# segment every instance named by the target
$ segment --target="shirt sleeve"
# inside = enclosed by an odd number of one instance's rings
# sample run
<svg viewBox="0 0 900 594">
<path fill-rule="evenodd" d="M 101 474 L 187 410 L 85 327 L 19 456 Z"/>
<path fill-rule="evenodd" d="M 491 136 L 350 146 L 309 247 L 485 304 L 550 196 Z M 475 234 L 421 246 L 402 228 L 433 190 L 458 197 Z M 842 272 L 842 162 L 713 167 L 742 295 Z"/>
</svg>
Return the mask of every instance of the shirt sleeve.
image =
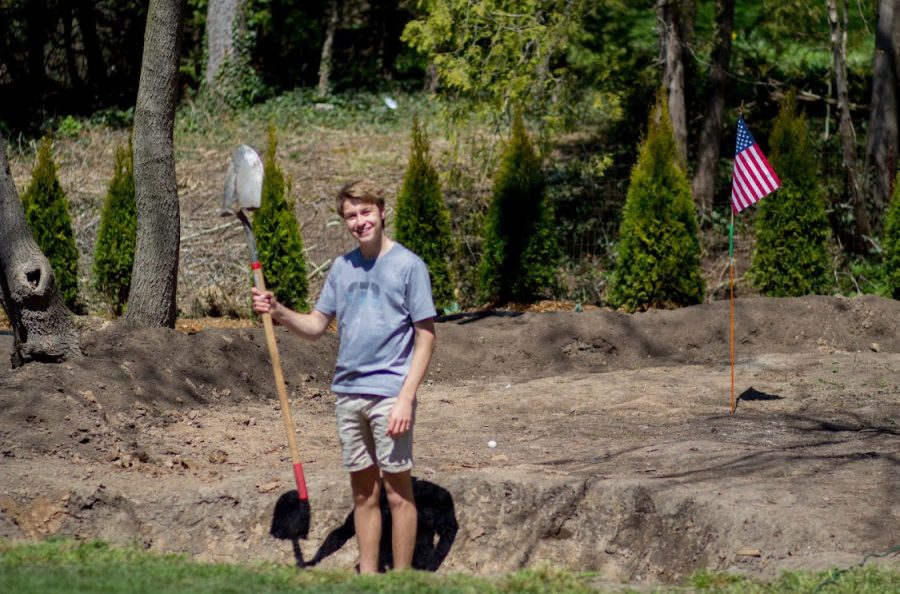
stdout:
<svg viewBox="0 0 900 594">
<path fill-rule="evenodd" d="M 424 262 L 416 258 L 410 268 L 406 289 L 406 304 L 413 323 L 438 316 L 433 301 L 429 272 Z"/>
</svg>

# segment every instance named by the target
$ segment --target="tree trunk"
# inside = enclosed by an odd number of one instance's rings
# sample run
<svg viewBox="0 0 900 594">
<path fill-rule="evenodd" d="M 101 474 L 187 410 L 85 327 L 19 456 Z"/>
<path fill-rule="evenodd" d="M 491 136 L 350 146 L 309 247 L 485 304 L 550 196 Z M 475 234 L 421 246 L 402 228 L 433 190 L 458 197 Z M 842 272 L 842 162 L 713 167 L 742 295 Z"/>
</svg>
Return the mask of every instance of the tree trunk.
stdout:
<svg viewBox="0 0 900 594">
<path fill-rule="evenodd" d="M 839 132 L 841 136 L 843 165 L 847 175 L 851 204 L 855 217 L 856 233 L 860 236 L 871 236 L 870 220 L 860 181 L 856 152 L 856 139 L 850 109 L 847 73 L 847 22 L 848 8 L 845 0 L 827 0 L 828 16 L 831 32 L 830 37 L 834 62 L 835 83 L 837 96 L 839 119 Z"/>
<path fill-rule="evenodd" d="M 660 0 L 657 6 L 660 23 L 660 43 L 661 57 L 664 67 L 662 84 L 668 93 L 668 104 L 680 163 L 682 168 L 686 167 L 687 159 L 687 132 L 686 115 L 682 28 L 679 17 L 680 13 L 679 0 Z"/>
<path fill-rule="evenodd" d="M 317 95 L 320 99 L 326 97 L 330 94 L 331 88 L 331 77 L 333 53 L 333 45 L 337 27 L 339 21 L 340 5 L 338 0 L 329 0 L 328 5 L 328 20 L 321 55 L 318 75 L 319 75 Z"/>
<path fill-rule="evenodd" d="M 433 95 L 437 92 L 439 85 L 439 79 L 436 66 L 433 61 L 430 61 L 425 72 L 425 78 L 422 90 L 429 95 Z"/>
<path fill-rule="evenodd" d="M 6 140 L 0 135 L 0 302 L 12 326 L 14 342 L 10 360 L 14 368 L 31 361 L 57 362 L 80 354 L 79 338 L 70 313 L 65 307 L 48 260 L 41 252 L 28 229 L 23 209 L 11 175 L 5 151 Z"/>
<path fill-rule="evenodd" d="M 67 69 L 71 87 L 76 88 L 81 87 L 83 82 L 79 74 L 75 54 L 73 28 L 73 15 L 71 7 L 64 7 L 60 15 L 62 23 L 64 49 Z"/>
<path fill-rule="evenodd" d="M 872 93 L 870 107 L 870 119 L 867 135 L 865 164 L 864 169 L 868 194 L 872 196 L 876 217 L 875 226 L 879 226 L 880 216 L 890 200 L 892 182 L 895 173 L 898 144 L 897 65 L 897 57 L 894 39 L 898 17 L 897 0 L 880 0 L 879 5 L 878 21 L 876 33 Z"/>
<path fill-rule="evenodd" d="M 87 0 L 79 0 L 75 7 L 75 13 L 78 22 L 87 62 L 88 83 L 95 90 L 102 89 L 106 82 L 107 70 L 97 30 L 96 18 L 94 12 L 94 3 Z"/>
<path fill-rule="evenodd" d="M 716 5 L 717 36 L 709 73 L 709 96 L 698 147 L 697 166 L 693 180 L 693 196 L 702 220 L 708 220 L 712 212 L 715 188 L 715 175 L 720 153 L 724 123 L 724 110 L 726 90 L 726 76 L 730 62 L 734 16 L 734 0 L 717 0 Z"/>
<path fill-rule="evenodd" d="M 379 71 L 384 81 L 392 80 L 394 73 L 394 62 L 400 47 L 399 39 L 403 28 L 396 25 L 401 19 L 398 9 L 398 0 L 374 0 L 369 3 L 369 28 L 373 37 L 374 53 Z"/>
<path fill-rule="evenodd" d="M 33 90 L 36 100 L 43 102 L 47 77 L 44 63 L 45 55 L 45 44 L 47 38 L 44 23 L 46 16 L 46 8 L 41 2 L 31 1 L 26 4 L 27 58 L 27 69 L 29 80 L 29 85 Z"/>
<path fill-rule="evenodd" d="M 207 58 L 204 77 L 205 83 L 209 89 L 215 90 L 221 70 L 227 61 L 233 58 L 235 50 L 234 43 L 234 35 L 242 0 L 209 0 L 208 4 L 206 28 Z"/>
<path fill-rule="evenodd" d="M 174 117 L 178 94 L 178 75 L 181 33 L 184 19 L 184 0 L 151 0 L 148 11 L 141 74 L 134 118 L 134 141 L 135 193 L 137 212 L 137 239 L 132 283 L 125 320 L 131 324 L 149 326 L 174 327 L 176 312 L 175 303 L 179 254 L 180 220 L 173 146 Z"/>
</svg>

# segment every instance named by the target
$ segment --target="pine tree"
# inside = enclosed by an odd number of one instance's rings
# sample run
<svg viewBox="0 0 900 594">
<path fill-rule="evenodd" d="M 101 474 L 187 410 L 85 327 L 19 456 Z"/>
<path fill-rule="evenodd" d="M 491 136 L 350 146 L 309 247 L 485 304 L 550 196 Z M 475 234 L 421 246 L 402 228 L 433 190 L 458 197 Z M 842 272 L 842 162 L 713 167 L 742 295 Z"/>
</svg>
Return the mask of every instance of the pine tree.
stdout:
<svg viewBox="0 0 900 594">
<path fill-rule="evenodd" d="M 774 194 L 760 201 L 755 223 L 756 243 L 748 275 L 754 286 L 767 296 L 797 296 L 826 293 L 832 286 L 832 267 L 828 247 L 830 229 L 824 199 L 820 190 L 815 153 L 810 144 L 807 122 L 804 116 L 796 112 L 796 99 L 790 93 L 783 103 L 770 137 L 769 159 L 782 182 L 781 188 Z"/>
<path fill-rule="evenodd" d="M 32 175 L 31 183 L 22 196 L 22 200 L 27 222 L 40 249 L 48 259 L 53 270 L 56 283 L 67 307 L 77 312 L 83 308 L 78 298 L 78 253 L 69 213 L 67 197 L 60 184 L 52 154 L 52 144 L 50 138 L 44 138 L 39 146 L 36 165 Z"/>
<path fill-rule="evenodd" d="M 632 170 L 619 230 L 618 256 L 608 298 L 612 305 L 631 311 L 657 307 L 672 307 L 696 304 L 702 301 L 705 289 L 700 267 L 700 250 L 697 225 L 689 182 L 685 172 L 679 167 L 676 145 L 665 96 L 660 94 L 656 107 L 651 113 L 647 134 L 640 148 L 637 162 Z"/>
<path fill-rule="evenodd" d="M 453 283 L 450 274 L 448 261 L 452 248 L 449 213 L 444 203 L 437 172 L 432 163 L 429 151 L 429 144 L 424 127 L 415 115 L 413 121 L 411 154 L 401 190 L 398 195 L 396 215 L 394 220 L 395 238 L 406 247 L 421 257 L 428 267 L 431 276 L 432 290 L 436 308 L 447 309 L 454 303 Z"/>
<path fill-rule="evenodd" d="M 126 304 L 130 287 L 136 240 L 136 211 L 132 143 L 127 146 L 116 149 L 114 170 L 101 213 L 99 230 L 94 248 L 94 258 L 93 267 L 95 288 L 109 304 L 115 316 L 121 315 Z"/>
<path fill-rule="evenodd" d="M 479 292 L 482 300 L 503 302 L 514 301 L 527 302 L 552 293 L 558 286 L 556 269 L 560 255 L 555 228 L 555 217 L 553 209 L 545 194 L 545 181 L 541 160 L 527 134 L 521 112 L 517 112 L 514 118 L 510 139 L 501 159 L 494 180 L 492 200 L 486 215 L 482 256 L 479 266 Z"/>
<path fill-rule="evenodd" d="M 900 299 L 900 174 L 895 181 L 891 202 L 887 211 L 885 221 L 883 242 L 884 254 L 884 269 L 888 295 L 895 299 Z"/>
<path fill-rule="evenodd" d="M 270 126 L 268 134 L 268 146 L 264 160 L 264 174 L 261 205 L 254 216 L 253 227 L 260 259 L 267 286 L 281 303 L 300 311 L 308 310 L 308 284 L 307 269 L 303 244 L 292 201 L 288 197 L 291 190 L 290 182 L 286 183 L 284 174 L 276 160 L 277 140 L 274 126 Z"/>
</svg>

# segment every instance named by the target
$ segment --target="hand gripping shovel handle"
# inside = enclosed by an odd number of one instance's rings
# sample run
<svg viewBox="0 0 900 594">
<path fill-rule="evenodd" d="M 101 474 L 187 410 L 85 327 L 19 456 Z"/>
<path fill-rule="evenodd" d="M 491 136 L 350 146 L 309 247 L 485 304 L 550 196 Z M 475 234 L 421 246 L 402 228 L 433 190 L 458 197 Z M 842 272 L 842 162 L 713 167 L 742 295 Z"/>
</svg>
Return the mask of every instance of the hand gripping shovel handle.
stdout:
<svg viewBox="0 0 900 594">
<path fill-rule="evenodd" d="M 281 361 L 275 337 L 272 319 L 270 313 L 263 313 L 262 317 L 270 359 L 272 365 L 276 388 L 281 408 L 282 418 L 288 441 L 294 471 L 299 501 L 308 501 L 308 493 L 302 466 L 296 442 L 295 433 L 283 373 Z M 261 265 L 258 258 L 251 226 L 245 215 L 239 211 L 238 216 L 242 223 L 246 234 L 251 257 L 251 264 L 255 287 L 261 291 L 265 291 L 265 284 Z"/>
</svg>

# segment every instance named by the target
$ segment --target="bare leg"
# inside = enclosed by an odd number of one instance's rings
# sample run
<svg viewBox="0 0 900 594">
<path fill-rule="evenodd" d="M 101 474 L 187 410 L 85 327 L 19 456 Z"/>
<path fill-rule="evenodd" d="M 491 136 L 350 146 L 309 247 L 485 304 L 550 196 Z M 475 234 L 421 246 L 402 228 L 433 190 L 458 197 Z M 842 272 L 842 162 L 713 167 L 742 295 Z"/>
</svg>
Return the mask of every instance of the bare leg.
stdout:
<svg viewBox="0 0 900 594">
<path fill-rule="evenodd" d="M 363 470 L 350 473 L 352 491 L 354 502 L 354 524 L 357 537 L 359 553 L 359 567 L 360 573 L 378 573 L 378 559 L 381 534 L 381 513 L 379 501 L 380 495 L 380 473 L 376 464 Z"/>
<path fill-rule="evenodd" d="M 389 506 L 391 511 L 392 541 L 392 549 L 394 565 L 394 569 L 407 569 L 411 567 L 416 540 L 417 522 L 417 512 L 413 494 L 411 471 L 407 470 L 399 473 L 383 473 Z"/>
</svg>

